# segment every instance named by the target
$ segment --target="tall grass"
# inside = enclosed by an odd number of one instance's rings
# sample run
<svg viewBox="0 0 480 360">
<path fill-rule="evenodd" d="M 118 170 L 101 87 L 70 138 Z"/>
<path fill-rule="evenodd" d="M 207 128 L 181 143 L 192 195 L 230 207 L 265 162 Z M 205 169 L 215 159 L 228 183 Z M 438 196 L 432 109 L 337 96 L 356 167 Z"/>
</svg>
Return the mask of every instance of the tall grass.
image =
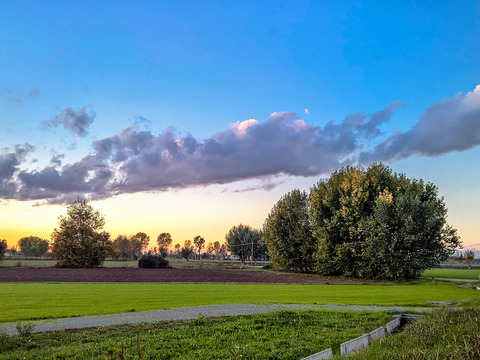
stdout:
<svg viewBox="0 0 480 360">
<path fill-rule="evenodd" d="M 480 359 L 480 308 L 459 310 L 445 309 L 435 311 L 421 319 L 406 326 L 404 331 L 394 336 L 390 336 L 374 342 L 370 347 L 360 352 L 360 359 L 448 359 L 457 360 Z"/>
<path fill-rule="evenodd" d="M 4 336 L 0 341 L 0 359 L 121 359 L 120 354 L 126 359 L 138 359 L 141 352 L 142 359 L 299 359 L 330 347 L 335 348 L 338 354 L 341 342 L 347 341 L 384 324 L 392 319 L 390 314 L 378 312 L 288 311 L 280 311 L 274 313 L 232 317 L 224 317 L 207 319 L 203 317 L 188 321 L 176 321 L 77 331 L 65 331 L 16 337 Z"/>
</svg>

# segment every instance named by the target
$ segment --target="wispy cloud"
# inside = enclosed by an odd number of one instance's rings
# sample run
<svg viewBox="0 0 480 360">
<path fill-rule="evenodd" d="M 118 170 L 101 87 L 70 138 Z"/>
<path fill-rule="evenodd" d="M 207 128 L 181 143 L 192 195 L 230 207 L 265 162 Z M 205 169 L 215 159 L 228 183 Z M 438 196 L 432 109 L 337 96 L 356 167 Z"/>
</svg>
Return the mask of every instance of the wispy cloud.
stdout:
<svg viewBox="0 0 480 360">
<path fill-rule="evenodd" d="M 24 100 L 24 99 L 33 98 L 39 96 L 39 90 L 36 88 L 29 90 L 26 95 L 24 94 L 15 93 L 11 90 L 6 88 L 4 88 L 4 90 L 7 100 L 10 102 L 18 104 L 22 104 Z"/>
<path fill-rule="evenodd" d="M 59 126 L 62 126 L 69 131 L 78 139 L 79 139 L 87 135 L 89 131 L 89 127 L 92 123 L 97 114 L 93 111 L 87 112 L 86 107 L 75 110 L 70 107 L 67 107 L 59 113 L 50 121 L 46 121 L 42 122 L 42 127 L 46 129 Z"/>
</svg>

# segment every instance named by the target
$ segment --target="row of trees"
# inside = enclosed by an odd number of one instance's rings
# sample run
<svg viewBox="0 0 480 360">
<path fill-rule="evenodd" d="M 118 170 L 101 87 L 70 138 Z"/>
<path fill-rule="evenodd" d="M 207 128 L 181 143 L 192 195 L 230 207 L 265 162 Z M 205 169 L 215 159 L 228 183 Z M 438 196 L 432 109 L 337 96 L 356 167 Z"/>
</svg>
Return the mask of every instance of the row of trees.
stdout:
<svg viewBox="0 0 480 360">
<path fill-rule="evenodd" d="M 138 259 L 145 251 L 150 241 L 149 236 L 142 232 L 130 236 L 120 235 L 112 241 L 109 234 L 103 230 L 106 218 L 84 201 L 79 200 L 70 205 L 67 210 L 67 216 L 59 218 L 59 227 L 54 230 L 52 236 L 52 253 L 59 267 L 93 267 L 101 265 L 107 256 L 125 259 Z M 174 254 L 187 259 L 193 254 L 200 259 L 201 252 L 205 247 L 205 239 L 197 235 L 193 240 L 193 246 L 191 240 L 185 241 L 183 248 L 176 244 Z M 170 233 L 163 233 L 157 236 L 157 247 L 154 252 L 158 252 L 162 257 L 166 256 L 173 241 Z M 215 241 L 213 244 L 209 243 L 206 250 L 206 254 L 225 257 L 228 249 L 225 245 Z"/>
<path fill-rule="evenodd" d="M 311 272 L 327 275 L 351 276 L 363 278 L 381 278 L 394 279 L 418 276 L 423 270 L 434 266 L 448 258 L 460 244 L 456 231 L 446 223 L 447 211 L 443 198 L 439 197 L 436 186 L 416 179 L 410 179 L 402 174 L 394 174 L 391 169 L 382 164 L 373 164 L 366 170 L 360 167 L 347 167 L 332 173 L 330 177 L 319 181 L 308 194 L 296 189 L 282 197 L 275 205 L 264 223 L 264 238 L 273 266 L 278 269 L 300 272 Z"/>
</svg>

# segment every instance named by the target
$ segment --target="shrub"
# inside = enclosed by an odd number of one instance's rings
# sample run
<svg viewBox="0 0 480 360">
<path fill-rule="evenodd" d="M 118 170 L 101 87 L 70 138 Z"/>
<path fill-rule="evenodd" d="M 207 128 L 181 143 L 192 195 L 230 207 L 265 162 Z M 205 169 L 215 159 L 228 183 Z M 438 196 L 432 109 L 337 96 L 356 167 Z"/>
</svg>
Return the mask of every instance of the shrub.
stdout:
<svg viewBox="0 0 480 360">
<path fill-rule="evenodd" d="M 147 254 L 142 256 L 139 260 L 138 265 L 139 268 L 168 268 L 169 266 L 169 262 L 161 256 L 159 255 L 155 255 Z"/>
</svg>

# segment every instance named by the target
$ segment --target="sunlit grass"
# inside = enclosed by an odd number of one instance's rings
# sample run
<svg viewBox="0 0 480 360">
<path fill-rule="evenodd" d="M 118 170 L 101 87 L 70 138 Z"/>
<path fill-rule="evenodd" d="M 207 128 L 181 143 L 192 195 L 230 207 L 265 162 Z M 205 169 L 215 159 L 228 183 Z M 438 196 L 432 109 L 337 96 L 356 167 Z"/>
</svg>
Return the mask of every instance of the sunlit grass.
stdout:
<svg viewBox="0 0 480 360">
<path fill-rule="evenodd" d="M 363 359 L 448 359 L 464 360 L 480 358 L 480 308 L 459 310 L 443 309 L 426 315 L 423 319 L 407 325 L 402 333 L 376 341 L 368 348 L 361 351 L 358 358 Z"/>
<path fill-rule="evenodd" d="M 423 272 L 421 276 L 426 277 L 446 278 L 455 279 L 466 279 L 479 280 L 480 273 L 480 269 L 455 269 L 440 268 L 436 269 L 430 269 Z"/>
<path fill-rule="evenodd" d="M 0 359 L 120 359 L 251 359 L 298 359 L 332 347 L 337 354 L 341 343 L 386 324 L 393 317 L 384 312 L 281 311 L 273 313 L 243 316 L 214 318 L 206 319 L 202 317 L 193 320 L 166 322 L 68 332 L 63 331 L 19 337 L 4 337 L 3 347 L 0 340 Z M 124 350 L 121 358 L 122 344 Z"/>
<path fill-rule="evenodd" d="M 151 283 L 133 284 L 111 283 L 0 283 L 0 322 L 8 322 L 63 317 L 150 310 L 192 306 L 237 303 L 260 303 L 341 304 L 376 305 L 426 305 L 425 301 L 441 301 L 467 299 L 478 296 L 478 290 L 460 287 L 451 283 L 424 284 L 360 285 L 356 284 L 322 285 L 284 285 L 262 284 L 223 284 L 201 283 Z"/>
</svg>

